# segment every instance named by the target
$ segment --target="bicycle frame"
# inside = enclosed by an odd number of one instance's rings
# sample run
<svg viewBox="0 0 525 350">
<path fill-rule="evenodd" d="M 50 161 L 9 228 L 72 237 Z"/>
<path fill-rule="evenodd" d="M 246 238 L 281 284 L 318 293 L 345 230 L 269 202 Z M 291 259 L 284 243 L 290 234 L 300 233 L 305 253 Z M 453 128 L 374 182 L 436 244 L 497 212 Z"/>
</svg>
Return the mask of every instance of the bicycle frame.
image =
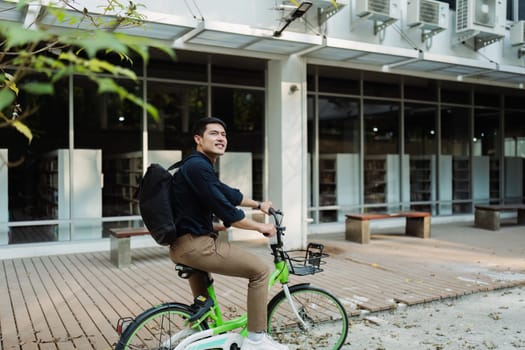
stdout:
<svg viewBox="0 0 525 350">
<path fill-rule="evenodd" d="M 229 350 L 232 344 L 236 344 L 240 347 L 247 334 L 247 314 L 228 320 L 223 319 L 221 310 L 212 282 L 207 288 L 208 296 L 213 302 L 213 306 L 197 320 L 192 323 L 191 327 L 195 328 L 204 320 L 211 320 L 210 328 L 202 331 L 199 331 L 185 338 L 174 350 L 192 350 L 219 349 Z M 288 286 L 290 272 L 288 268 L 283 249 L 282 235 L 284 235 L 285 228 L 281 226 L 281 222 L 277 219 L 277 215 L 281 212 L 271 210 L 271 214 L 274 218 L 276 224 L 277 234 L 277 243 L 271 245 L 270 247 L 274 256 L 274 270 L 271 274 L 269 280 L 269 289 L 277 283 L 281 283 L 283 289 L 293 311 L 295 315 L 305 328 L 308 328 L 305 322 L 303 321 L 291 299 L 290 292 Z M 182 338 L 180 331 L 165 342 L 166 348 L 176 340 Z M 230 332 L 237 329 L 242 329 L 239 333 Z"/>
</svg>

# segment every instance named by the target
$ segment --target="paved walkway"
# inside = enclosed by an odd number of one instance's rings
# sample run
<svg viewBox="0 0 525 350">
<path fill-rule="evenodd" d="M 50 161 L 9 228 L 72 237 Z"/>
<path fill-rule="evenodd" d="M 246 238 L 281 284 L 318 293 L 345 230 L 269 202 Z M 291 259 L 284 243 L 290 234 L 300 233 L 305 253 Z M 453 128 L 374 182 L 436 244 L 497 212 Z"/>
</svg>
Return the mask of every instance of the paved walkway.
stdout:
<svg viewBox="0 0 525 350">
<path fill-rule="evenodd" d="M 133 249 L 133 265 L 127 268 L 117 269 L 110 263 L 109 252 L 98 252 L 0 260 L 0 349 L 94 349 L 98 350 L 111 349 L 117 338 L 114 327 L 119 317 L 136 315 L 154 304 L 174 300 L 190 302 L 189 289 L 185 281 L 177 278 L 164 247 Z M 389 228 L 372 235 L 371 244 L 363 245 L 344 241 L 344 233 L 312 235 L 310 241 L 324 243 L 330 256 L 322 273 L 306 277 L 293 277 L 293 282 L 309 281 L 331 291 L 341 299 L 351 315 L 356 317 L 364 310 L 372 312 L 394 308 L 400 303 L 417 304 L 445 298 L 453 298 L 467 294 L 525 284 L 525 231 L 523 226 L 504 225 L 499 232 L 476 229 L 469 223 L 432 225 L 432 239 L 425 240 L 402 236 L 403 228 Z M 244 312 L 245 282 L 236 278 L 216 277 L 216 288 L 226 314 L 235 315 Z M 271 261 L 265 240 L 235 243 L 245 246 Z"/>
</svg>

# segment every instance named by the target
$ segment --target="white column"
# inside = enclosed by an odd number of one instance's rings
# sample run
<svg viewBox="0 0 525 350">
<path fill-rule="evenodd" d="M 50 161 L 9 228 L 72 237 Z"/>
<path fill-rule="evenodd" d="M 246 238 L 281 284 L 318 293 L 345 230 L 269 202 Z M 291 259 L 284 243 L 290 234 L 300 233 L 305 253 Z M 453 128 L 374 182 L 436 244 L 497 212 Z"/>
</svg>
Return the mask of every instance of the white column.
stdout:
<svg viewBox="0 0 525 350">
<path fill-rule="evenodd" d="M 287 59 L 270 61 L 268 65 L 267 104 L 266 128 L 268 157 L 267 156 L 268 176 L 268 189 L 269 199 L 274 202 L 274 206 L 282 209 L 285 215 L 283 223 L 286 228 L 285 244 L 287 249 L 296 249 L 305 248 L 308 228 L 307 223 L 307 123 L 306 82 L 306 61 L 298 56 L 291 56 Z"/>
</svg>

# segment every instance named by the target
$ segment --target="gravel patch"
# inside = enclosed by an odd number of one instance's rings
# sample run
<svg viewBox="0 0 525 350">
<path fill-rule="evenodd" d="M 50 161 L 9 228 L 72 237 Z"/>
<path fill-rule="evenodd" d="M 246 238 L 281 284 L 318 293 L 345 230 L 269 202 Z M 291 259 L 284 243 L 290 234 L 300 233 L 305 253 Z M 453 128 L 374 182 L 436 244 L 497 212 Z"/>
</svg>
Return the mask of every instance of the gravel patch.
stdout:
<svg viewBox="0 0 525 350">
<path fill-rule="evenodd" d="M 482 292 L 456 298 L 407 307 L 403 305 L 392 311 L 364 315 L 358 319 L 352 319 L 346 344 L 342 349 L 362 350 L 380 350 L 429 349 L 436 350 L 477 349 L 525 349 L 525 286 L 510 288 L 487 292 Z"/>
</svg>

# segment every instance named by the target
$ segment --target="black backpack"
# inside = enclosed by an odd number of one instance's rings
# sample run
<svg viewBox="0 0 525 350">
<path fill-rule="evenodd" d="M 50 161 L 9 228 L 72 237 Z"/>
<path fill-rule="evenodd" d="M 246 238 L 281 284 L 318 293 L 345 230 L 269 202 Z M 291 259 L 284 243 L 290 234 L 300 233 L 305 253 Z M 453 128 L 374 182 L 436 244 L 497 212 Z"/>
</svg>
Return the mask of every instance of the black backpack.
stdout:
<svg viewBox="0 0 525 350">
<path fill-rule="evenodd" d="M 180 176 L 178 171 L 184 160 L 182 160 L 172 165 L 167 169 L 158 164 L 154 163 L 149 166 L 141 182 L 136 196 L 139 202 L 140 213 L 145 225 L 157 243 L 161 245 L 170 245 L 177 237 L 177 231 L 176 227 L 177 221 L 173 209 L 173 193 L 172 189 L 174 176 Z M 175 169 L 173 176 L 169 171 Z"/>
</svg>

